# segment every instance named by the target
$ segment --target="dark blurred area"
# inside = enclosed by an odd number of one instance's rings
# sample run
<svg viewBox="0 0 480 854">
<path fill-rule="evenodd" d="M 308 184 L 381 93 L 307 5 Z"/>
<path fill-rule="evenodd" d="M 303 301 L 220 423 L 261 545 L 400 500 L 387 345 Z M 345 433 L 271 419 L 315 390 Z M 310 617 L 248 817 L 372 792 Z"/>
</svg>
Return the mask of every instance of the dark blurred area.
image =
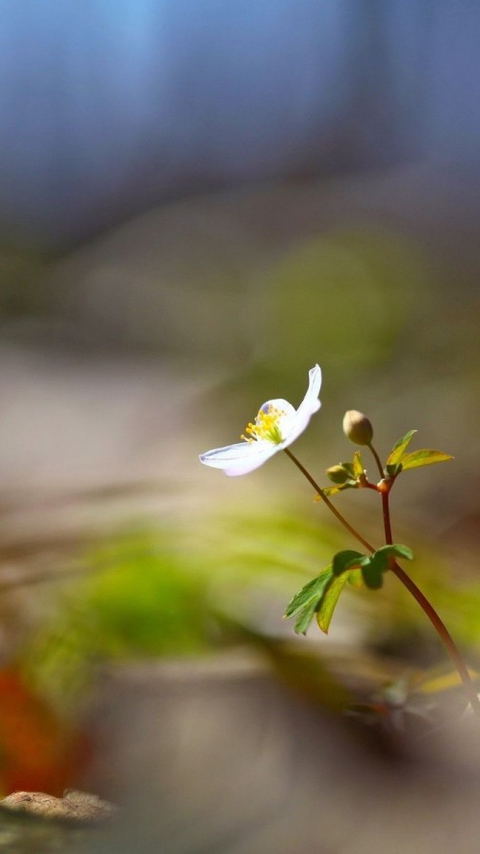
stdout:
<svg viewBox="0 0 480 854">
<path fill-rule="evenodd" d="M 263 400 L 283 396 L 297 406 L 306 390 L 307 370 L 318 361 L 323 370 L 322 409 L 298 443 L 298 455 L 324 484 L 324 470 L 351 454 L 340 428 L 345 409 L 368 412 L 382 458 L 408 429 L 418 428 L 417 447 L 434 447 L 456 456 L 454 462 L 401 476 L 392 499 L 396 540 L 411 544 L 417 557 L 411 571 L 445 618 L 473 669 L 480 669 L 479 488 L 480 157 L 480 6 L 471 2 L 263 0 L 241 3 L 145 0 L 69 2 L 22 0 L 0 6 L 0 547 L 0 788 L 6 794 L 18 788 L 58 793 L 77 784 L 129 807 L 120 829 L 91 838 L 104 851 L 158 851 L 173 854 L 316 851 L 450 851 L 454 840 L 473 853 L 477 834 L 478 740 L 442 650 L 415 604 L 391 578 L 380 593 L 346 593 L 327 637 L 296 638 L 281 614 L 294 592 L 328 562 L 334 550 L 352 546 L 281 457 L 245 478 L 231 479 L 199 465 L 198 453 L 236 440 Z M 382 521 L 371 494 L 353 493 L 334 499 L 369 539 L 379 540 Z"/>
</svg>

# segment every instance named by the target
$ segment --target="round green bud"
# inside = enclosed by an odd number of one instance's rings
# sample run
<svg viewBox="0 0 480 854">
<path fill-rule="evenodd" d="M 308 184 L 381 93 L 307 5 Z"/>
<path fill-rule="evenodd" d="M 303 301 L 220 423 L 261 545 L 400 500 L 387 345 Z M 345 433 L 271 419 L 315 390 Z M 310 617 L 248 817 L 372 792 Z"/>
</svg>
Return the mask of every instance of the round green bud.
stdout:
<svg viewBox="0 0 480 854">
<path fill-rule="evenodd" d="M 345 414 L 343 421 L 343 430 L 348 439 L 357 445 L 369 445 L 373 437 L 373 428 L 371 423 L 367 416 L 360 412 L 355 410 L 348 410 Z"/>
<path fill-rule="evenodd" d="M 326 473 L 330 480 L 337 485 L 341 485 L 347 482 L 351 477 L 349 473 L 343 466 L 339 464 L 331 467 L 327 469 Z"/>
</svg>

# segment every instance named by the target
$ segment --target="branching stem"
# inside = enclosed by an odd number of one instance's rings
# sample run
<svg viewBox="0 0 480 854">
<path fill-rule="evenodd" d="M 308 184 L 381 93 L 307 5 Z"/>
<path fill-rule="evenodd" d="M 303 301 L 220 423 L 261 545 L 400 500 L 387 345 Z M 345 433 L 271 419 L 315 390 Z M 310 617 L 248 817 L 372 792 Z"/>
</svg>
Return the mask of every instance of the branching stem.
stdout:
<svg viewBox="0 0 480 854">
<path fill-rule="evenodd" d="M 396 561 L 391 561 L 390 569 L 413 596 L 431 622 L 447 650 L 464 686 L 475 715 L 480 716 L 480 701 L 466 664 L 460 652 L 449 631 L 433 606 L 409 575 Z M 384 525 L 385 540 L 387 544 L 392 544 L 393 540 L 389 504 L 389 489 L 381 493 Z"/>
<path fill-rule="evenodd" d="M 399 580 L 413 596 L 432 624 L 446 648 L 465 688 L 474 713 L 480 717 L 480 701 L 466 664 L 458 648 L 445 625 L 432 605 L 408 574 L 396 561 L 392 561 L 390 568 Z M 287 455 L 306 478 L 317 494 L 324 502 L 340 523 L 371 553 L 375 551 L 374 547 L 349 523 L 328 498 L 314 479 L 289 448 L 284 448 Z M 393 543 L 389 503 L 389 488 L 381 490 L 385 539 L 387 544 Z M 383 471 L 379 457 L 372 445 L 368 445 L 375 459 L 382 478 Z"/>
</svg>

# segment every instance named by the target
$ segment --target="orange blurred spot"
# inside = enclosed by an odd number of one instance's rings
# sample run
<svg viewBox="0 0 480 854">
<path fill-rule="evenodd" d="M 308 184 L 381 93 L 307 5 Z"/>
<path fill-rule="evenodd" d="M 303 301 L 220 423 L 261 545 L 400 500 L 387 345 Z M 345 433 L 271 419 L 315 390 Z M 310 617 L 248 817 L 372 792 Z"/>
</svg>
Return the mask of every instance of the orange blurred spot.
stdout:
<svg viewBox="0 0 480 854">
<path fill-rule="evenodd" d="M 21 675 L 12 668 L 0 669 L 0 787 L 5 794 L 20 790 L 29 791 L 40 791 L 55 795 L 61 795 L 65 788 L 73 784 L 88 758 L 89 746 L 86 736 L 71 731 L 58 719 L 50 708 L 24 684 Z"/>
</svg>

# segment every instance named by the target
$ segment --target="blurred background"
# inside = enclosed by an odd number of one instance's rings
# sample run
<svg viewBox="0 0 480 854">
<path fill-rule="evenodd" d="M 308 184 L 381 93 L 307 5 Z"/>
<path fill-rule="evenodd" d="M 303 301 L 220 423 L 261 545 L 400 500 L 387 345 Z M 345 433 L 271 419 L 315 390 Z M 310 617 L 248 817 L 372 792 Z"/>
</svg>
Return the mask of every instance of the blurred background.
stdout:
<svg viewBox="0 0 480 854">
<path fill-rule="evenodd" d="M 352 456 L 340 426 L 345 409 L 357 408 L 370 415 L 381 457 L 411 428 L 419 429 L 413 447 L 434 447 L 455 455 L 454 463 L 404 474 L 392 495 L 395 540 L 411 545 L 418 559 L 411 570 L 444 618 L 473 668 L 480 667 L 479 486 L 480 157 L 480 9 L 476 2 L 264 0 L 234 4 L 209 0 L 98 0 L 94 2 L 0 2 L 0 654 L 0 791 L 39 790 L 57 794 L 77 784 L 131 808 L 120 838 L 98 840 L 101 850 L 147 850 L 207 852 L 374 851 L 387 840 L 393 853 L 422 836 L 422 850 L 451 851 L 450 833 L 465 833 L 465 852 L 475 828 L 470 792 L 478 779 L 457 728 L 432 746 L 431 707 L 462 705 L 442 649 L 417 606 L 391 578 L 380 593 L 347 591 L 334 616 L 328 639 L 312 625 L 307 638 L 296 638 L 281 614 L 292 595 L 327 564 L 334 550 L 354 547 L 283 454 L 249 477 L 232 480 L 198 463 L 199 452 L 236 441 L 265 399 L 283 396 L 297 406 L 306 391 L 308 369 L 318 361 L 323 370 L 322 408 L 295 450 L 322 485 L 326 468 Z M 370 540 L 381 542 L 381 518 L 374 494 L 353 491 L 334 499 Z M 447 764 L 457 790 L 440 789 L 434 758 Z M 412 818 L 409 829 L 396 817 L 399 802 Z"/>
</svg>

